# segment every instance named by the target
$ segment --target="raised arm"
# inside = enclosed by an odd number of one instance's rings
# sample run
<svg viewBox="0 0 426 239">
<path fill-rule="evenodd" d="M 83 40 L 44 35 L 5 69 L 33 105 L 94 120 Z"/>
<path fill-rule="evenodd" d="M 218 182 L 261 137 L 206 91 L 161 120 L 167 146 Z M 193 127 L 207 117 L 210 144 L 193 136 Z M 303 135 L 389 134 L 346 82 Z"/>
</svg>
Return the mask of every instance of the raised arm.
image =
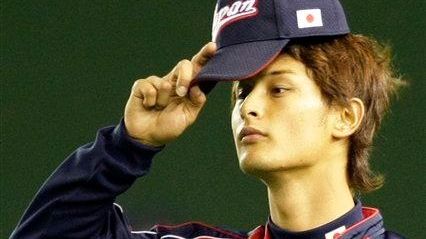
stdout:
<svg viewBox="0 0 426 239">
<path fill-rule="evenodd" d="M 138 177 L 145 175 L 149 170 L 153 156 L 162 149 L 163 145 L 177 138 L 190 125 L 195 121 L 206 100 L 205 96 L 197 86 L 188 89 L 190 83 L 202 67 L 215 52 L 215 45 L 211 43 L 205 46 L 191 61 L 183 60 L 168 74 L 162 78 L 154 76 L 141 80 L 137 80 L 133 86 L 132 91 L 126 106 L 124 119 L 115 127 L 109 127 L 99 130 L 95 141 L 79 148 L 64 161 L 51 175 L 41 188 L 26 211 L 10 238 L 32 238 L 132 238 L 127 222 L 119 210 L 113 203 L 116 197 L 128 189 Z"/>
</svg>

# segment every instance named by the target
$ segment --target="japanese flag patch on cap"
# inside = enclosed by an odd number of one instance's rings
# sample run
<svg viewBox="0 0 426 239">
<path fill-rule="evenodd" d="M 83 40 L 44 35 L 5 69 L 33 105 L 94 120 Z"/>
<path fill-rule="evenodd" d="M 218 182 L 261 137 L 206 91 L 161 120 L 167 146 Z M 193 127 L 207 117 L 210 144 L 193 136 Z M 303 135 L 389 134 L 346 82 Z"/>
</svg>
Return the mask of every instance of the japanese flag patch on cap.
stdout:
<svg viewBox="0 0 426 239">
<path fill-rule="evenodd" d="M 213 19 L 212 36 L 213 41 L 217 43 L 217 50 L 215 54 L 202 69 L 191 84 L 198 84 L 204 93 L 211 91 L 217 82 L 226 81 L 244 80 L 254 76 L 260 72 L 272 62 L 283 50 L 289 44 L 303 38 L 336 37 L 346 34 L 350 32 L 342 5 L 338 0 L 217 0 Z"/>
<path fill-rule="evenodd" d="M 321 10 L 322 9 L 307 9 L 303 10 L 299 10 L 295 13 L 297 13 L 297 20 L 298 28 L 303 28 L 318 27 L 322 27 L 323 25 Z"/>
</svg>

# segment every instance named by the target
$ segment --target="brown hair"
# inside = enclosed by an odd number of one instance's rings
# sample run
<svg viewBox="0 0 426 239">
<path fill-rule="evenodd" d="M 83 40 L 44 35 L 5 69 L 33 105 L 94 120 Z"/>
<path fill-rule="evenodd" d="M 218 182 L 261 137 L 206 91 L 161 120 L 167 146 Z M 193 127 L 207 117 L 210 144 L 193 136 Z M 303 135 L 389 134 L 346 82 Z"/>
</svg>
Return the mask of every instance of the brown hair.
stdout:
<svg viewBox="0 0 426 239">
<path fill-rule="evenodd" d="M 351 189 L 356 192 L 367 192 L 375 190 L 381 187 L 384 181 L 383 176 L 372 171 L 369 164 L 369 156 L 374 134 L 379 128 L 384 115 L 389 106 L 391 97 L 404 82 L 398 78 L 392 67 L 390 49 L 371 38 L 361 35 L 348 34 L 337 38 L 307 39 L 299 39 L 288 46 L 282 51 L 306 65 L 309 74 L 320 88 L 325 101 L 330 105 L 347 106 L 351 98 L 356 97 L 362 100 L 365 106 L 365 115 L 360 127 L 350 138 L 350 143 L 348 155 L 349 160 L 347 170 Z M 235 85 L 234 83 L 232 98 L 233 104 L 235 103 Z"/>
</svg>

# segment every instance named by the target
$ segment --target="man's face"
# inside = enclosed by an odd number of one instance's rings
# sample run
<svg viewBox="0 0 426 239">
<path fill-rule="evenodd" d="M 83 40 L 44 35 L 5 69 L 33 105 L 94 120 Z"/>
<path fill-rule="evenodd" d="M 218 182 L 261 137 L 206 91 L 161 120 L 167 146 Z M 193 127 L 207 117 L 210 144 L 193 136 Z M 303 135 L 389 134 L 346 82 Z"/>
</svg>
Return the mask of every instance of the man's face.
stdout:
<svg viewBox="0 0 426 239">
<path fill-rule="evenodd" d="M 251 174 L 261 174 L 285 170 L 306 168 L 317 164 L 330 153 L 330 146 L 332 139 L 329 120 L 331 110 L 321 97 L 320 89 L 308 75 L 304 64 L 286 55 L 281 55 L 257 76 L 250 79 L 238 82 L 236 101 L 232 115 L 232 128 L 241 170 Z"/>
</svg>

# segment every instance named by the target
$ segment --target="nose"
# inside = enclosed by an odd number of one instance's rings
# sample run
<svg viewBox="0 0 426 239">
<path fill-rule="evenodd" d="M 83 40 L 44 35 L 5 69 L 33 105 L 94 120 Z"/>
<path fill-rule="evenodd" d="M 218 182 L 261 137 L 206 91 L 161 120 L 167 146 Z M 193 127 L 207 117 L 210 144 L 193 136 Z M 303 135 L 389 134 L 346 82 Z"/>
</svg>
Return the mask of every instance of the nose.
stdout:
<svg viewBox="0 0 426 239">
<path fill-rule="evenodd" d="M 259 90 L 253 89 L 246 97 L 242 103 L 241 106 L 240 110 L 240 114 L 241 118 L 246 119 L 251 119 L 249 118 L 256 119 L 260 118 L 263 116 L 265 108 L 264 107 L 265 102 L 265 97 L 262 96 L 262 92 Z"/>
</svg>

